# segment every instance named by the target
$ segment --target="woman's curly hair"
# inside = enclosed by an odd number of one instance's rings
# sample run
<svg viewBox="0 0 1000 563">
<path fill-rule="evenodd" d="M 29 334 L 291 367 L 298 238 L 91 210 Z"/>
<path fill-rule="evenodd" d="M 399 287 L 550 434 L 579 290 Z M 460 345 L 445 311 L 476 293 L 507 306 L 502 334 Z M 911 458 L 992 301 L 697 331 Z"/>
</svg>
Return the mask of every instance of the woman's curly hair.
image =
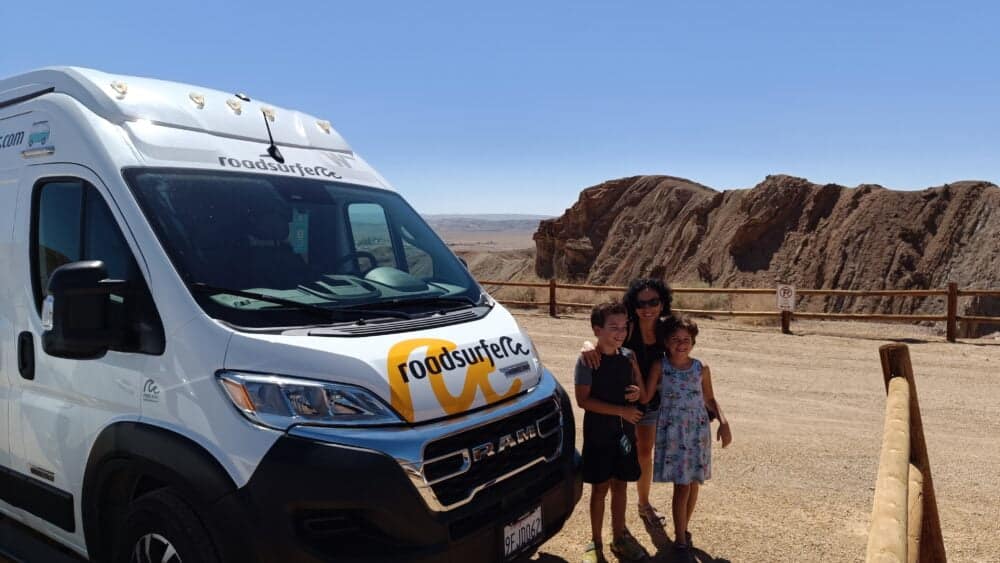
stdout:
<svg viewBox="0 0 1000 563">
<path fill-rule="evenodd" d="M 671 306 L 672 298 L 672 293 L 668 285 L 662 279 L 644 278 L 637 278 L 630 283 L 623 298 L 625 304 L 628 311 L 629 318 L 633 320 L 637 319 L 638 297 L 639 293 L 646 289 L 651 289 L 657 293 L 660 299 L 662 307 L 660 317 L 670 317 L 672 314 Z"/>
</svg>

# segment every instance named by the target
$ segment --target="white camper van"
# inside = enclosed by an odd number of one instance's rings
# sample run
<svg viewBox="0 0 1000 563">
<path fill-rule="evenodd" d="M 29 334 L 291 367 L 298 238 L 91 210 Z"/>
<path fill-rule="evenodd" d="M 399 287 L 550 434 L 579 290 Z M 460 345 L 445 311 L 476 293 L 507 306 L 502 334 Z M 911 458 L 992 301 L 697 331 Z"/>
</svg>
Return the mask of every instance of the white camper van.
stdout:
<svg viewBox="0 0 1000 563">
<path fill-rule="evenodd" d="M 51 68 L 0 81 L 0 512 L 94 561 L 164 563 L 391 560 L 501 561 L 524 555 L 561 528 L 581 492 L 570 401 L 509 313 L 491 299 L 413 209 L 323 120 L 235 95 L 181 84 L 73 68 Z"/>
</svg>

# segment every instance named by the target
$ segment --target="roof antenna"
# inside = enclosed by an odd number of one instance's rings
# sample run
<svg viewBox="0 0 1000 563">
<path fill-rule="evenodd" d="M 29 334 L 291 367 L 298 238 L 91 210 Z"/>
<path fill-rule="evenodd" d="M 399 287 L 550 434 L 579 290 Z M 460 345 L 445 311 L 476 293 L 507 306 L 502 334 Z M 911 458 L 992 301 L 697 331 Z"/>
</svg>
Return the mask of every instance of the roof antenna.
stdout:
<svg viewBox="0 0 1000 563">
<path fill-rule="evenodd" d="M 285 160 L 274 141 L 269 125 L 267 113 L 262 109 L 262 114 L 266 126 L 270 144 L 266 152 L 276 161 L 283 164 Z"/>
</svg>

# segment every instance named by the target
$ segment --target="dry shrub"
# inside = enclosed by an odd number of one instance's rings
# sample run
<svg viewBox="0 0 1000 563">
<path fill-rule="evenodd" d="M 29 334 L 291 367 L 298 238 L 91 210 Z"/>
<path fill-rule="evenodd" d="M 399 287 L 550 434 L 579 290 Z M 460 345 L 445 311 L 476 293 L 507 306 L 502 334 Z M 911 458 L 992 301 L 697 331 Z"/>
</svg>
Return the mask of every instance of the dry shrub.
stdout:
<svg viewBox="0 0 1000 563">
<path fill-rule="evenodd" d="M 687 309 L 717 311 L 722 311 L 729 310 L 731 305 L 729 295 L 725 294 L 681 293 L 675 291 L 673 296 L 672 309 Z M 680 281 L 671 283 L 671 287 L 678 288 L 707 288 L 711 286 L 700 280 L 694 281 Z"/>
<path fill-rule="evenodd" d="M 762 312 L 777 311 L 776 297 L 774 295 L 760 294 L 733 294 L 731 298 L 733 311 L 747 311 Z M 754 326 L 780 326 L 781 322 L 780 317 L 734 317 L 740 324 L 748 324 Z"/>
<path fill-rule="evenodd" d="M 507 303 L 507 301 L 517 301 L 536 302 L 538 301 L 535 288 L 515 287 L 506 287 L 503 296 L 499 297 L 495 295 L 493 296 L 506 306 L 520 308 L 536 308 L 538 305 L 524 305 Z"/>
<path fill-rule="evenodd" d="M 560 303 L 568 303 L 589 304 L 584 307 L 560 307 L 564 310 L 574 312 L 585 312 L 589 311 L 593 304 L 601 303 L 614 300 L 619 300 L 624 296 L 624 291 L 604 291 L 588 290 L 566 289 L 557 289 L 557 301 Z M 546 295 L 546 303 L 548 298 Z"/>
<path fill-rule="evenodd" d="M 547 288 L 540 288 L 513 286 L 506 286 L 494 284 L 483 284 L 483 288 L 495 299 L 506 306 L 518 308 L 537 308 L 538 306 L 508 304 L 507 301 L 526 301 L 540 303 L 547 303 Z M 548 280 L 543 280 L 534 275 L 526 279 L 517 278 L 517 282 L 540 283 L 544 283 Z"/>
</svg>

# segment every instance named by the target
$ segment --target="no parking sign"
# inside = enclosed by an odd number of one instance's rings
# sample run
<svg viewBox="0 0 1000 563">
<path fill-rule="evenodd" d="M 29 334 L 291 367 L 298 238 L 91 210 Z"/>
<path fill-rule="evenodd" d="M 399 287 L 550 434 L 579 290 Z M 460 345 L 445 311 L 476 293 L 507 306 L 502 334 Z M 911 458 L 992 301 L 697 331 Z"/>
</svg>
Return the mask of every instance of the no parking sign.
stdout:
<svg viewBox="0 0 1000 563">
<path fill-rule="evenodd" d="M 778 285 L 776 290 L 777 300 L 777 308 L 782 311 L 794 311 L 795 301 L 795 288 L 791 285 Z"/>
</svg>

